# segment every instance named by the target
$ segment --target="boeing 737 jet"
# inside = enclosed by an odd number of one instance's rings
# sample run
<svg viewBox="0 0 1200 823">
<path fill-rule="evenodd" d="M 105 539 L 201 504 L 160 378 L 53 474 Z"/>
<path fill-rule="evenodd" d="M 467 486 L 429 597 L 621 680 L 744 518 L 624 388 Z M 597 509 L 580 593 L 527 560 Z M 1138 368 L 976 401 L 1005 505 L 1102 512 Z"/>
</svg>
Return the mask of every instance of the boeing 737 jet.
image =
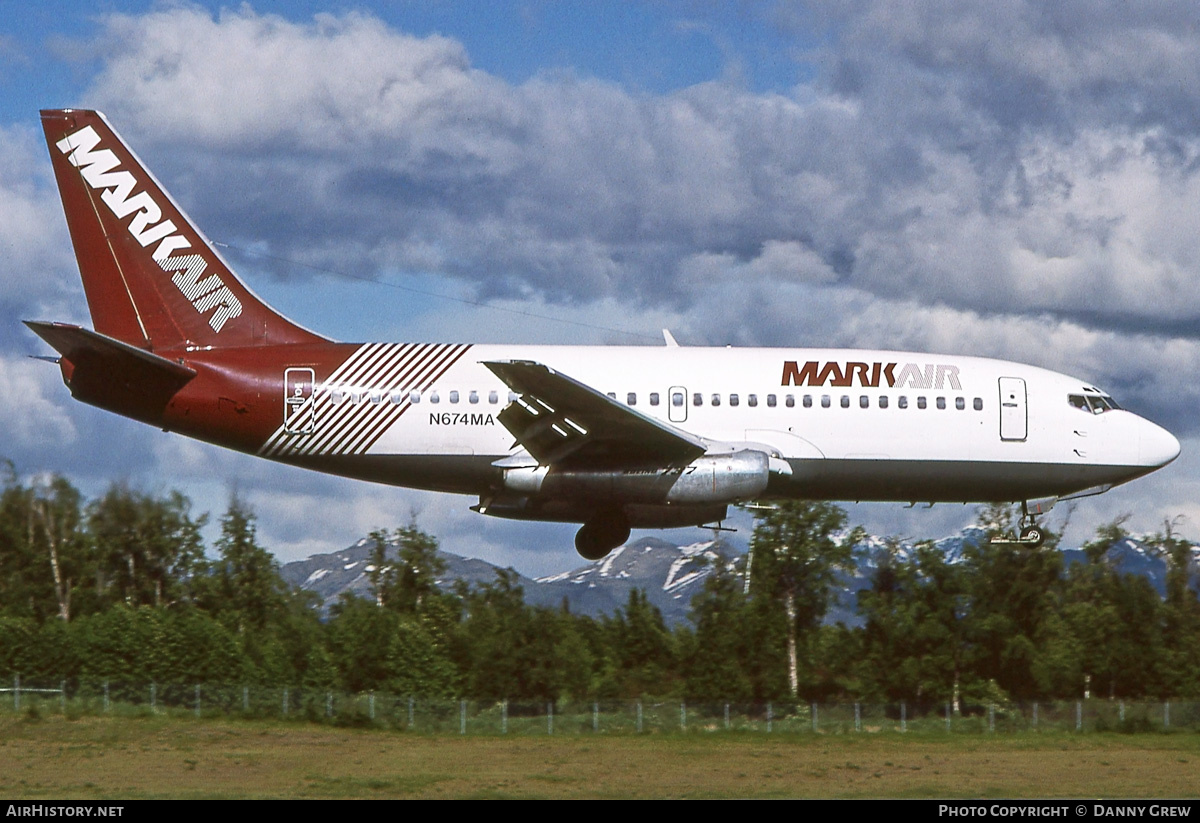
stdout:
<svg viewBox="0 0 1200 823">
<path fill-rule="evenodd" d="M 667 333 L 665 346 L 647 347 L 335 342 L 289 321 L 253 295 L 98 111 L 44 110 L 41 116 L 94 329 L 50 321 L 27 324 L 55 350 L 65 383 L 77 400 L 174 432 L 295 466 L 382 483 L 475 496 L 479 513 L 507 518 L 581 523 L 575 542 L 581 556 L 597 560 L 627 539 L 631 528 L 672 528 L 722 521 L 730 504 L 781 499 L 925 502 L 1021 502 L 1025 507 L 1017 542 L 1041 543 L 1036 517 L 1059 499 L 1097 493 L 1147 474 L 1176 459 L 1180 444 L 1168 431 L 1126 410 L 1089 382 L 1032 366 L 975 357 L 868 350 L 679 347 Z"/>
</svg>

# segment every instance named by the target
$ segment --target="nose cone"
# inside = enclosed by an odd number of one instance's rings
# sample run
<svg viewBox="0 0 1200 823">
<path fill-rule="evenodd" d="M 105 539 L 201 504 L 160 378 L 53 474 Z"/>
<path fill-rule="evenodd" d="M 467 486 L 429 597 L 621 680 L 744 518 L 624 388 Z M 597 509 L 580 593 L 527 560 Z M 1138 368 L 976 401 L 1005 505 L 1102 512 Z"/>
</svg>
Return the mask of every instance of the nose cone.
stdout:
<svg viewBox="0 0 1200 823">
<path fill-rule="evenodd" d="M 1139 431 L 1139 462 L 1147 466 L 1162 467 L 1173 461 L 1180 454 L 1180 443 L 1171 433 L 1160 427 L 1147 421 L 1143 421 Z"/>
</svg>

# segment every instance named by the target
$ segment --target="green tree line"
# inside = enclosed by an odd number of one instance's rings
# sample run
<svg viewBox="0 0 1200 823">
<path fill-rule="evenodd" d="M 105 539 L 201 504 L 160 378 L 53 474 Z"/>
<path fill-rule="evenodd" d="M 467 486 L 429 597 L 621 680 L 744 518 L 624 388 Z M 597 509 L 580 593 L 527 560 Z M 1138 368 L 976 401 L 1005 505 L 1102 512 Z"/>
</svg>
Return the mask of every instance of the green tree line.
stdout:
<svg viewBox="0 0 1200 823">
<path fill-rule="evenodd" d="M 515 571 L 501 570 L 485 585 L 442 590 L 434 583 L 444 571 L 436 540 L 413 523 L 372 533 L 368 597 L 344 596 L 322 617 L 315 596 L 284 584 L 276 560 L 258 541 L 254 514 L 236 496 L 219 520 L 219 537 L 207 548 L 201 535 L 208 520 L 178 491 L 155 496 L 118 484 L 89 501 L 62 476 L 24 483 L 7 464 L 0 493 L 0 679 L 55 683 L 62 680 L 283 685 L 447 698 L 560 700 L 653 697 L 752 702 L 785 699 L 974 703 L 1059 698 L 1200 698 L 1200 605 L 1190 577 L 1195 571 L 1191 547 L 1170 522 L 1146 544 L 1167 563 L 1166 597 L 1161 597 L 1144 577 L 1119 573 L 1107 550 L 1125 534 L 1119 520 L 1102 528 L 1083 551 L 1086 560 L 1066 567 L 1053 534 L 1041 549 L 984 539 L 953 563 L 929 542 L 904 550 L 894 540 L 872 551 L 873 576 L 856 601 L 862 626 L 830 625 L 826 618 L 845 580 L 865 557 L 861 530 L 848 528 L 846 513 L 832 504 L 797 502 L 759 511 L 748 554 L 715 563 L 685 625 L 670 627 L 641 591 L 634 590 L 621 610 L 599 619 L 526 604 Z M 980 511 L 989 538 L 1010 531 L 1012 510 L 996 506 Z"/>
</svg>

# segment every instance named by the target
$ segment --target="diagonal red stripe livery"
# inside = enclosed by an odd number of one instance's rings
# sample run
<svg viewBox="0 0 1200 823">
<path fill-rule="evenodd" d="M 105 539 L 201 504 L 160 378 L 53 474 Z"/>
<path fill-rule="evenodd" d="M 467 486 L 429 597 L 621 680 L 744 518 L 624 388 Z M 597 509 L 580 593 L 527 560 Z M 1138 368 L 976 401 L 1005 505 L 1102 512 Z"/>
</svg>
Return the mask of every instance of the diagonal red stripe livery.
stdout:
<svg viewBox="0 0 1200 823">
<path fill-rule="evenodd" d="M 160 428 L 281 462 L 376 482 L 470 495 L 479 513 L 508 518 L 582 523 L 575 542 L 582 556 L 597 560 L 627 539 L 631 528 L 670 528 L 720 522 L 731 505 L 776 499 L 1023 503 L 1021 531 L 1001 539 L 1035 546 L 1042 541 L 1037 519 L 1060 499 L 1096 494 L 1167 465 L 1180 453 L 1171 433 L 1126 410 L 1090 382 L 1019 363 L 952 355 L 869 350 L 679 347 L 668 332 L 662 347 L 542 346 L 429 343 L 337 343 L 303 328 L 274 311 L 250 291 L 98 111 L 65 109 L 42 111 L 42 121 L 94 328 L 32 320 L 26 324 L 58 352 L 63 379 L 76 399 Z"/>
</svg>

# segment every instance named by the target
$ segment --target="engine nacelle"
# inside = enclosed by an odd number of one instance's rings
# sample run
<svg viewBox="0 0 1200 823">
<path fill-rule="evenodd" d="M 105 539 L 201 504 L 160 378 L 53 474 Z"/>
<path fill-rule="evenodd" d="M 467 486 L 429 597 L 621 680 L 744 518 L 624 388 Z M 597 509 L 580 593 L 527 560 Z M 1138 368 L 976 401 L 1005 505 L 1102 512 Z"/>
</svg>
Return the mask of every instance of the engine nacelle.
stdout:
<svg viewBox="0 0 1200 823">
<path fill-rule="evenodd" d="M 651 467 L 590 471 L 544 467 L 517 467 L 504 470 L 504 483 L 507 490 L 523 495 L 582 500 L 593 502 L 672 504 L 720 504 L 755 498 L 767 488 L 770 471 L 770 458 L 766 453 L 755 450 L 743 450 L 724 454 L 705 455 L 682 467 Z"/>
</svg>

